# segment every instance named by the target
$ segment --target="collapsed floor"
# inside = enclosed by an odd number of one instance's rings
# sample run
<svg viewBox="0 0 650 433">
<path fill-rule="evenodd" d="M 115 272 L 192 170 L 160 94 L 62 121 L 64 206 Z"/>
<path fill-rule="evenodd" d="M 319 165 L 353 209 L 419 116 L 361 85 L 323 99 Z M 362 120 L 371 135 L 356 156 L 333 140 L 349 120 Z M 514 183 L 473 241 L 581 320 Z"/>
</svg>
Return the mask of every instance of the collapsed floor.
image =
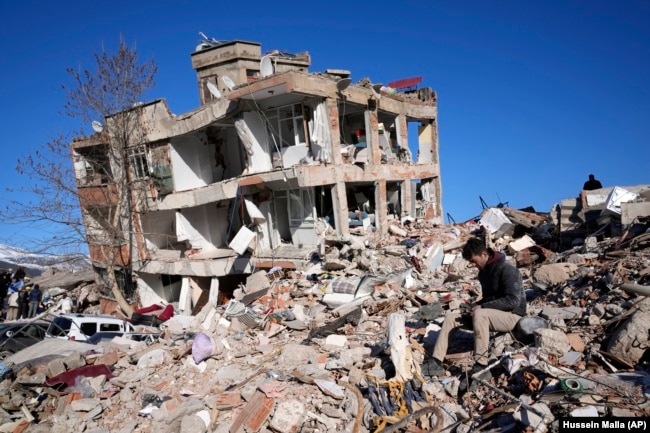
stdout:
<svg viewBox="0 0 650 433">
<path fill-rule="evenodd" d="M 475 271 L 459 254 L 466 239 L 486 229 L 475 221 L 438 227 L 417 220 L 391 226 L 389 235 L 359 233 L 348 242 L 328 241 L 309 267 L 299 271 L 275 269 L 253 273 L 226 305 L 207 304 L 197 316 L 176 316 L 163 324 L 164 337 L 152 345 L 119 338 L 97 346 L 77 342 L 45 340 L 5 360 L 0 373 L 0 432 L 223 432 L 412 431 L 557 431 L 557 419 L 566 416 L 650 416 L 647 396 L 650 392 L 648 324 L 650 303 L 645 297 L 650 291 L 650 225 L 646 217 L 616 237 L 605 229 L 563 252 L 551 252 L 544 227 L 549 218 L 534 213 L 490 208 L 483 213 L 486 223 L 492 213 L 504 212 L 514 222 L 516 239 L 502 230 L 489 230 L 492 246 L 506 253 L 524 275 L 529 315 L 545 327 L 493 336 L 493 355 L 497 360 L 487 381 L 476 379 L 468 392 L 459 389 L 472 358 L 473 338 L 471 331 L 457 331 L 446 360 L 446 378 L 429 377 L 420 367 L 430 354 L 445 313 L 458 310 L 463 303 L 481 294 Z"/>
</svg>

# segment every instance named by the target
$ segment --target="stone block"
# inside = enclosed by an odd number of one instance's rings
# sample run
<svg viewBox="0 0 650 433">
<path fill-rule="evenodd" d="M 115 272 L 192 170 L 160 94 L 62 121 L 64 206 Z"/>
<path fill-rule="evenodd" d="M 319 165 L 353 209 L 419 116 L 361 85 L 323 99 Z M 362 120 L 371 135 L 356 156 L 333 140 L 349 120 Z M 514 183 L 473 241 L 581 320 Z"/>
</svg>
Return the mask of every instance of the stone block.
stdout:
<svg viewBox="0 0 650 433">
<path fill-rule="evenodd" d="M 559 356 L 563 356 L 571 350 L 571 346 L 565 333 L 561 331 L 550 329 L 542 328 L 534 330 L 535 340 L 535 346 L 547 353 Z"/>
<path fill-rule="evenodd" d="M 348 343 L 347 337 L 344 335 L 333 334 L 328 336 L 327 336 L 325 340 L 325 344 L 341 348 L 342 347 L 346 347 Z"/>
<path fill-rule="evenodd" d="M 203 419 L 198 416 L 194 414 L 184 416 L 181 420 L 179 433 L 203 433 L 207 432 L 207 427 Z"/>
<path fill-rule="evenodd" d="M 67 370 L 62 358 L 57 358 L 50 361 L 47 365 L 47 376 L 49 377 L 53 377 L 63 373 Z"/>
<path fill-rule="evenodd" d="M 35 385 L 44 385 L 46 382 L 46 377 L 44 373 L 37 373 L 32 375 L 21 375 L 16 378 L 16 382 L 22 385 L 34 386 Z"/>
<path fill-rule="evenodd" d="M 101 401 L 97 398 L 83 398 L 76 400 L 72 401 L 70 404 L 71 409 L 76 412 L 89 412 L 93 410 L 98 406 L 101 406 Z"/>
<path fill-rule="evenodd" d="M 63 361 L 68 370 L 72 370 L 77 368 L 84 367 L 86 363 L 85 359 L 80 352 L 75 352 L 63 358 Z"/>
<path fill-rule="evenodd" d="M 318 354 L 317 350 L 311 346 L 296 344 L 294 343 L 285 345 L 282 350 L 282 353 L 278 360 L 278 364 L 283 366 L 288 369 L 291 369 L 303 365 L 316 362 Z"/>
<path fill-rule="evenodd" d="M 645 352 L 648 341 L 648 323 L 650 323 L 650 313 L 637 311 L 620 326 L 616 329 L 610 338 L 606 351 L 634 365 L 641 359 Z"/>
<path fill-rule="evenodd" d="M 542 309 L 541 313 L 539 315 L 543 318 L 552 321 L 559 319 L 562 320 L 570 320 L 581 317 L 582 312 L 582 308 L 578 307 L 547 307 Z"/>
<path fill-rule="evenodd" d="M 577 266 L 572 263 L 554 263 L 552 264 L 542 265 L 535 271 L 534 278 L 536 282 L 552 285 L 556 285 L 561 284 L 568 280 L 577 271 Z"/>
<path fill-rule="evenodd" d="M 272 429 L 281 433 L 292 433 L 296 432 L 303 422 L 306 414 L 306 409 L 304 404 L 297 400 L 288 400 L 280 403 L 276 406 L 275 413 L 271 421 L 270 426 Z"/>
</svg>

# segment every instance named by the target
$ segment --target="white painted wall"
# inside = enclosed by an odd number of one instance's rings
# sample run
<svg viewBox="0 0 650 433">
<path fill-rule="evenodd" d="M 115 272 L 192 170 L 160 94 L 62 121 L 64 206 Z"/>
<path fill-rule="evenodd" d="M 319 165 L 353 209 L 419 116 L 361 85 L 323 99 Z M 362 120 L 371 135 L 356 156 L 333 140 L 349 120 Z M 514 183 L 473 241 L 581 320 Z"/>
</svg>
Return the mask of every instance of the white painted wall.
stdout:
<svg viewBox="0 0 650 433">
<path fill-rule="evenodd" d="M 140 272 L 138 275 L 138 291 L 142 305 L 146 307 L 147 306 L 155 304 L 160 304 L 164 301 L 168 303 L 178 301 L 180 295 L 181 285 L 181 281 L 169 286 L 163 286 L 161 276 L 156 274 L 149 274 Z"/>
<path fill-rule="evenodd" d="M 208 250 L 226 246 L 226 237 L 230 216 L 224 214 L 225 209 L 217 208 L 215 204 L 209 204 L 207 205 L 184 209 L 180 213 L 176 215 L 176 233 L 179 240 L 189 240 L 193 248 L 199 248 L 203 250 Z"/>
<path fill-rule="evenodd" d="M 183 191 L 205 186 L 212 183 L 212 167 L 214 160 L 214 155 L 211 147 L 204 144 L 205 140 L 200 140 L 198 135 L 194 134 L 172 139 L 171 144 L 170 152 L 172 164 L 172 171 L 175 191 Z"/>
</svg>

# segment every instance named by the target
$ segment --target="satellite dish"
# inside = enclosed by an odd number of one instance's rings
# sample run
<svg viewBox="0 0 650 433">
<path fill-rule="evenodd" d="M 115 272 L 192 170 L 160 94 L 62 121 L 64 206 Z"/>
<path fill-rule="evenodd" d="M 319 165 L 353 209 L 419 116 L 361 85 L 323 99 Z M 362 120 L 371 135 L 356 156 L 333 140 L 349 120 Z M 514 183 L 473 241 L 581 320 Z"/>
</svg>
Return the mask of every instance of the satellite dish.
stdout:
<svg viewBox="0 0 650 433">
<path fill-rule="evenodd" d="M 374 84 L 372 85 L 373 89 L 377 92 L 380 92 L 382 87 L 383 87 L 383 84 Z"/>
<path fill-rule="evenodd" d="M 221 97 L 221 93 L 220 92 L 215 84 L 211 82 L 207 82 L 207 87 L 211 94 L 217 99 Z"/>
<path fill-rule="evenodd" d="M 222 80 L 228 89 L 232 91 L 235 86 L 235 84 L 232 80 L 232 79 L 225 75 L 221 77 L 222 79 Z"/>
<path fill-rule="evenodd" d="M 337 89 L 340 91 L 344 90 L 345 89 L 350 85 L 352 81 L 351 78 L 343 78 L 339 80 L 338 80 L 336 84 Z"/>
<path fill-rule="evenodd" d="M 274 74 L 275 71 L 274 68 L 271 57 L 267 55 L 262 57 L 260 62 L 260 66 L 261 76 L 263 77 L 267 77 Z"/>
<path fill-rule="evenodd" d="M 95 120 L 91 122 L 91 125 L 92 127 L 95 132 L 99 133 L 103 132 L 103 125 L 98 121 Z"/>
</svg>

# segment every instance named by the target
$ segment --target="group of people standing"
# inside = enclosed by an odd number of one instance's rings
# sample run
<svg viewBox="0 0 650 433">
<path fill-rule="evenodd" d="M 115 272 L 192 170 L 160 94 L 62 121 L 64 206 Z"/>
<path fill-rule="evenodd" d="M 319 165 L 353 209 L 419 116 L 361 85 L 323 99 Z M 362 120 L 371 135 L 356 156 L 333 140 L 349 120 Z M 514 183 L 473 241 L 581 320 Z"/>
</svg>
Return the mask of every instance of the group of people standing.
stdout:
<svg viewBox="0 0 650 433">
<path fill-rule="evenodd" d="M 25 270 L 20 266 L 13 274 L 10 272 L 4 272 L 0 274 L 0 304 L 1 308 L 0 321 L 22 319 L 35 317 L 49 307 L 47 303 L 47 298 L 43 299 L 43 293 L 38 284 L 29 285 L 25 283 Z M 73 306 L 73 301 L 66 292 L 54 307 L 50 308 L 50 312 L 57 311 L 62 314 L 67 314 L 72 312 Z"/>
<path fill-rule="evenodd" d="M 24 281 L 25 277 L 25 271 L 21 266 L 13 275 L 9 272 L 4 272 L 0 277 L 0 299 L 2 302 L 2 314 L 1 318 L 5 320 L 14 320 L 24 318 L 32 318 L 39 314 L 41 310 L 41 303 L 43 294 L 38 284 L 30 285 L 26 285 Z"/>
</svg>

